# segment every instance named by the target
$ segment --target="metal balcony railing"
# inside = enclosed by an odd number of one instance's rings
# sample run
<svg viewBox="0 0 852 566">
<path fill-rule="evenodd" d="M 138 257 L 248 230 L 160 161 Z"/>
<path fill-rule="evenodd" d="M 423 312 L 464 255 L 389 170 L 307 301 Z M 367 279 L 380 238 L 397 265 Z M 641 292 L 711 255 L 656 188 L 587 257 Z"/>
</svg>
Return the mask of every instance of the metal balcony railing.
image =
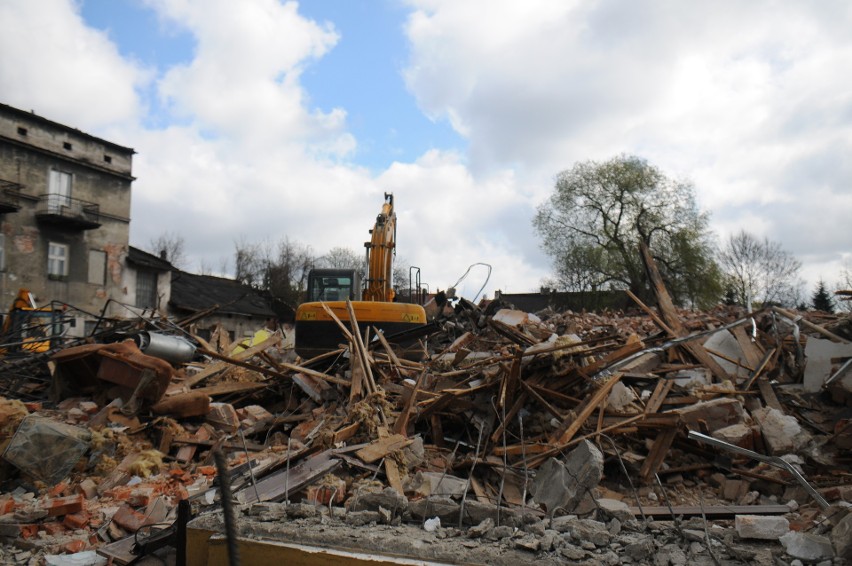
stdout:
<svg viewBox="0 0 852 566">
<path fill-rule="evenodd" d="M 19 195 L 22 185 L 8 180 L 0 179 L 0 213 L 17 212 L 20 208 L 19 200 Z"/>
<path fill-rule="evenodd" d="M 58 194 L 46 194 L 40 196 L 36 208 L 36 217 L 44 221 L 67 226 L 72 228 L 89 229 L 100 227 L 100 213 L 98 204 L 85 201 Z"/>
</svg>

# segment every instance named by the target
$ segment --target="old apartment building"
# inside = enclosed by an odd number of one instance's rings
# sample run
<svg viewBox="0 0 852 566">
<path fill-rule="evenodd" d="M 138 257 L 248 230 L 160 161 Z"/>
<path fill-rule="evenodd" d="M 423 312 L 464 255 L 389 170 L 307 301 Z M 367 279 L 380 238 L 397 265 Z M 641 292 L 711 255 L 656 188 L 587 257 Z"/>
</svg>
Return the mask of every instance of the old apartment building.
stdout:
<svg viewBox="0 0 852 566">
<path fill-rule="evenodd" d="M 52 299 L 69 304 L 84 312 L 99 314 L 109 299 L 122 303 L 135 304 L 135 297 L 128 296 L 123 274 L 129 239 L 133 149 L 121 146 L 23 110 L 0 104 L 0 309 L 5 310 L 21 288 L 30 289 L 41 306 Z M 72 333 L 78 335 L 85 331 L 85 315 L 80 322 Z"/>
</svg>

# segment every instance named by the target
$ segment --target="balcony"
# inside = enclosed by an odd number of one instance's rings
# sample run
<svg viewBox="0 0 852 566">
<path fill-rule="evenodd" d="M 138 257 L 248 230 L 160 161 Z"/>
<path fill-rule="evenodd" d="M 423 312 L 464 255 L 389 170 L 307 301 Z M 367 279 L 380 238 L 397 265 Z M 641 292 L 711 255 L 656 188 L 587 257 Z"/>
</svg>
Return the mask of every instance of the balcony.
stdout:
<svg viewBox="0 0 852 566">
<path fill-rule="evenodd" d="M 0 214 L 17 212 L 21 207 L 19 203 L 19 196 L 22 185 L 6 180 L 0 179 Z"/>
<path fill-rule="evenodd" d="M 88 202 L 57 194 L 47 194 L 39 197 L 35 213 L 36 217 L 40 222 L 62 228 L 74 230 L 86 230 L 95 229 L 101 226 L 100 221 L 99 204 Z"/>
</svg>

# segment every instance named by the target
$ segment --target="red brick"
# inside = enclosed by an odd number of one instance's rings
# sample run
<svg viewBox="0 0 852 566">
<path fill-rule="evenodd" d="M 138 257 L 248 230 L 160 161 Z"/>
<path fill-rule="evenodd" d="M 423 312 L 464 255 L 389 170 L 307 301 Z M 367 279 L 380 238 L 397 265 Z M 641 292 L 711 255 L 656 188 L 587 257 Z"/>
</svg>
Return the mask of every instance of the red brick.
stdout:
<svg viewBox="0 0 852 566">
<path fill-rule="evenodd" d="M 60 523 L 56 521 L 52 521 L 50 522 L 46 522 L 41 525 L 41 530 L 43 530 L 49 535 L 56 535 L 65 532 L 65 527 Z"/>
<path fill-rule="evenodd" d="M 56 516 L 65 515 L 71 513 L 76 513 L 83 510 L 84 506 L 84 500 L 82 494 L 78 494 L 69 496 L 57 498 L 46 501 L 43 506 L 48 512 L 48 516 Z"/>
<path fill-rule="evenodd" d="M 125 486 L 118 486 L 110 489 L 104 492 L 104 496 L 110 497 L 116 500 L 123 501 L 127 500 L 131 496 L 132 488 Z"/>
<path fill-rule="evenodd" d="M 146 524 L 146 517 L 141 513 L 134 510 L 126 504 L 121 506 L 113 516 L 112 521 L 126 531 L 134 533 Z"/>
<path fill-rule="evenodd" d="M 148 506 L 154 495 L 154 490 L 150 487 L 141 487 L 133 490 L 128 498 L 128 503 L 134 507 Z"/>
<path fill-rule="evenodd" d="M 20 533 L 22 538 L 26 539 L 34 537 L 38 534 L 39 529 L 39 525 L 35 524 L 23 524 L 19 525 Z"/>
<path fill-rule="evenodd" d="M 0 534 L 4 539 L 21 538 L 26 539 L 37 535 L 41 525 L 28 523 L 4 523 L 0 523 Z"/>
<path fill-rule="evenodd" d="M 189 499 L 189 494 L 186 488 L 182 485 L 178 485 L 175 491 L 175 496 L 178 501 L 187 500 Z"/>
<path fill-rule="evenodd" d="M 63 523 L 66 527 L 73 530 L 82 529 L 88 524 L 89 520 L 89 515 L 84 511 L 80 511 L 82 512 L 66 515 Z"/>
<path fill-rule="evenodd" d="M 0 516 L 5 514 L 10 513 L 15 509 L 15 501 L 11 498 L 0 500 Z"/>
<path fill-rule="evenodd" d="M 85 540 L 76 539 L 70 542 L 66 543 L 63 547 L 68 553 L 73 554 L 80 552 L 88 546 Z"/>
<path fill-rule="evenodd" d="M 40 402 L 25 402 L 24 404 L 28 411 L 33 412 L 41 411 L 42 409 L 42 403 Z"/>
<path fill-rule="evenodd" d="M 216 476 L 216 470 L 214 466 L 200 466 L 197 468 L 197 472 L 206 476 Z"/>
<path fill-rule="evenodd" d="M 58 497 L 65 493 L 69 486 L 66 481 L 62 481 L 51 489 L 48 494 L 51 497 Z"/>
</svg>

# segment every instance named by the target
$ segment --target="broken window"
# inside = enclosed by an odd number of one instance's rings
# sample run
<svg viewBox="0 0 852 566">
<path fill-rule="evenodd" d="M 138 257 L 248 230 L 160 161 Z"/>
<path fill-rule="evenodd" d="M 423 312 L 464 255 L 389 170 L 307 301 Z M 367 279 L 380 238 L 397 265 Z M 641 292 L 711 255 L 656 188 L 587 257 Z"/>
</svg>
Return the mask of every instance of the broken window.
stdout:
<svg viewBox="0 0 852 566">
<path fill-rule="evenodd" d="M 157 308 L 157 273 L 149 270 L 139 270 L 137 273 L 136 296 L 136 306 L 142 308 Z"/>
<path fill-rule="evenodd" d="M 91 284 L 104 285 L 106 280 L 106 253 L 101 250 L 89 250 L 88 277 L 88 282 Z"/>
<path fill-rule="evenodd" d="M 48 276 L 55 277 L 66 277 L 68 272 L 69 247 L 65 244 L 50 242 L 48 250 Z"/>
</svg>

